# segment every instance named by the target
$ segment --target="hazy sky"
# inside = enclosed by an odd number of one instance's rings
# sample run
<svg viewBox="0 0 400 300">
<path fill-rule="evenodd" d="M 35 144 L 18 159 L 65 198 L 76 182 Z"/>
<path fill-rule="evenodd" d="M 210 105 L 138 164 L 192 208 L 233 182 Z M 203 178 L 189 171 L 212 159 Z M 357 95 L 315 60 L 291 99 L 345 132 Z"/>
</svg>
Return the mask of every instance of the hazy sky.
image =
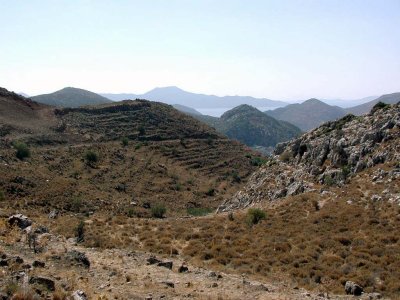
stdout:
<svg viewBox="0 0 400 300">
<path fill-rule="evenodd" d="M 400 91 L 400 0 L 304 0 L 300 1 L 234 0 L 81 0 L 0 0 L 0 86 L 32 95 L 51 92 L 66 86 L 78 87 L 97 92 L 144 92 L 154 87 L 175 85 L 189 91 L 220 95 L 249 95 L 274 99 L 306 99 L 312 97 L 349 99 Z"/>
</svg>

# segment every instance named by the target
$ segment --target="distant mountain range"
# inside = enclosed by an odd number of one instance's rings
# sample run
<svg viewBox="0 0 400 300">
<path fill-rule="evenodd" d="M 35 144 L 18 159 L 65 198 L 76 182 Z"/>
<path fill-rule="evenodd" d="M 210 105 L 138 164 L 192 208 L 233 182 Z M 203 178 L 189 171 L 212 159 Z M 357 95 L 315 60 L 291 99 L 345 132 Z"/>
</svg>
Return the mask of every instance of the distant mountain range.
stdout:
<svg viewBox="0 0 400 300">
<path fill-rule="evenodd" d="M 100 95 L 112 100 L 117 101 L 128 99 L 136 99 L 136 98 L 162 102 L 169 104 L 178 104 L 196 108 L 232 108 L 242 104 L 246 104 L 257 107 L 281 107 L 287 105 L 288 103 L 281 101 L 277 101 L 264 98 L 256 98 L 248 96 L 226 96 L 222 97 L 211 95 L 198 94 L 185 91 L 177 87 L 172 86 L 170 87 L 166 87 L 156 88 L 146 93 L 138 95 L 136 94 L 110 94 L 104 93 Z"/>
<path fill-rule="evenodd" d="M 369 112 L 376 103 L 381 102 L 388 104 L 395 104 L 399 102 L 400 100 L 400 93 L 391 93 L 393 94 L 388 94 L 380 96 L 380 97 L 366 103 L 353 107 L 346 109 L 346 112 L 351 113 L 355 115 L 361 115 Z"/>
<path fill-rule="evenodd" d="M 327 121 L 336 120 L 334 119 L 340 118 L 346 115 L 346 111 L 342 108 L 335 106 L 331 106 L 317 99 L 311 99 L 299 104 L 292 104 L 285 107 L 267 111 L 265 113 L 270 116 L 279 120 L 287 121 L 297 126 L 304 131 L 307 131 L 316 127 Z"/>
<path fill-rule="evenodd" d="M 265 114 L 252 106 L 246 105 L 240 105 L 226 112 L 219 118 L 202 115 L 198 115 L 192 114 L 193 117 L 215 128 L 218 132 L 222 133 L 232 139 L 235 139 L 249 146 L 274 147 L 277 143 L 289 140 L 301 134 L 301 130 L 295 126 L 287 122 L 277 120 Z"/>
<path fill-rule="evenodd" d="M 144 94 L 139 95 L 133 94 L 98 94 L 82 89 L 68 87 L 53 93 L 35 96 L 30 99 L 38 102 L 59 107 L 76 107 L 109 103 L 113 100 L 132 99 L 143 99 L 162 102 L 172 105 L 178 110 L 191 115 L 216 128 L 222 133 L 242 141 L 249 145 L 255 142 L 268 145 L 273 144 L 283 136 L 281 130 L 277 129 L 278 134 L 273 138 L 260 124 L 269 122 L 266 120 L 262 120 L 260 115 L 255 118 L 255 110 L 252 111 L 253 123 L 239 122 L 243 126 L 249 128 L 253 126 L 254 122 L 258 124 L 254 129 L 260 130 L 260 136 L 267 137 L 268 141 L 264 143 L 252 136 L 247 137 L 241 133 L 244 129 L 239 131 L 232 128 L 237 128 L 237 119 L 241 118 L 236 116 L 233 123 L 226 120 L 228 114 L 219 118 L 203 115 L 194 108 L 206 108 L 211 109 L 216 108 L 231 109 L 239 106 L 238 113 L 249 116 L 250 106 L 259 107 L 277 107 L 276 109 L 266 111 L 265 114 L 278 120 L 288 122 L 305 131 L 315 128 L 325 122 L 340 118 L 349 113 L 357 115 L 368 113 L 375 104 L 380 101 L 390 104 L 400 102 L 400 93 L 387 94 L 377 98 L 371 97 L 348 101 L 352 103 L 363 103 L 357 106 L 345 108 L 330 105 L 318 99 L 310 99 L 301 103 L 289 104 L 279 101 L 242 96 L 228 96 L 222 97 L 191 93 L 175 87 L 156 88 Z M 330 103 L 344 103 L 348 104 L 347 100 L 324 100 Z M 245 113 L 243 104 L 248 106 Z M 294 132 L 286 128 L 290 131 L 289 136 Z M 276 125 L 270 122 L 269 126 Z"/>
<path fill-rule="evenodd" d="M 380 96 L 370 96 L 359 99 L 349 99 L 351 100 L 345 99 L 347 100 L 341 99 L 320 99 L 320 100 L 329 105 L 334 106 L 338 106 L 344 108 L 348 108 L 359 105 L 363 104 L 370 101 L 378 98 Z"/>
<path fill-rule="evenodd" d="M 111 103 L 112 101 L 104 97 L 92 92 L 85 90 L 71 87 L 67 87 L 60 90 L 50 94 L 45 94 L 31 97 L 31 99 L 37 102 L 59 107 L 77 107 L 87 105 L 94 105 L 98 104 Z"/>
</svg>

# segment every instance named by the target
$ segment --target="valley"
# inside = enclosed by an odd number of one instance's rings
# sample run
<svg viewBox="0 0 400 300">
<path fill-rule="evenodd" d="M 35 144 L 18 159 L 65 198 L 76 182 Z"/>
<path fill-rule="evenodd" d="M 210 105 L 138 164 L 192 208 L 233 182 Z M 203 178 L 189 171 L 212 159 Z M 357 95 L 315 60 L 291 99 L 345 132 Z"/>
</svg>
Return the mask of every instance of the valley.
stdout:
<svg viewBox="0 0 400 300">
<path fill-rule="evenodd" d="M 75 295 L 73 299 L 157 299 L 164 298 L 229 299 L 348 299 L 343 288 L 353 281 L 363 288 L 363 299 L 393 298 L 398 295 L 399 208 L 400 151 L 399 147 L 400 121 L 399 105 L 376 104 L 370 113 L 361 117 L 349 116 L 326 123 L 302 135 L 295 126 L 272 118 L 250 106 L 243 105 L 222 115 L 227 136 L 236 125 L 248 122 L 246 139 L 253 131 L 258 144 L 268 141 L 275 149 L 273 155 L 266 157 L 239 142 L 228 138 L 200 120 L 205 116 L 181 112 L 166 104 L 142 100 L 104 103 L 75 108 L 58 108 L 39 104 L 2 88 L 0 96 L 1 149 L 0 156 L 0 245 L 2 274 L 0 280 L 5 299 L 38 295 L 52 299 L 67 299 L 68 295 Z M 255 131 L 265 121 L 267 135 Z M 278 140 L 270 134 L 278 129 L 282 131 Z"/>
</svg>

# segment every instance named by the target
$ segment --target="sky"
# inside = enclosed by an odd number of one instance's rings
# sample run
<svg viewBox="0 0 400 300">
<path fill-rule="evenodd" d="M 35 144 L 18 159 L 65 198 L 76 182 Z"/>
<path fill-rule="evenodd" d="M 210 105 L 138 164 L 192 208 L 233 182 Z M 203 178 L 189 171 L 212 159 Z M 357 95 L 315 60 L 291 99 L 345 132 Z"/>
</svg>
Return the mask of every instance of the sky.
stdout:
<svg viewBox="0 0 400 300">
<path fill-rule="evenodd" d="M 67 86 L 77 87 L 96 92 L 131 93 L 143 93 L 155 87 L 174 86 L 193 92 L 218 95 L 246 95 L 281 100 L 306 99 L 313 97 L 329 99 L 353 99 L 400 91 L 400 0 L 198 0 L 11 0 L 0 0 L 0 87 L 33 95 L 52 92 Z"/>
</svg>

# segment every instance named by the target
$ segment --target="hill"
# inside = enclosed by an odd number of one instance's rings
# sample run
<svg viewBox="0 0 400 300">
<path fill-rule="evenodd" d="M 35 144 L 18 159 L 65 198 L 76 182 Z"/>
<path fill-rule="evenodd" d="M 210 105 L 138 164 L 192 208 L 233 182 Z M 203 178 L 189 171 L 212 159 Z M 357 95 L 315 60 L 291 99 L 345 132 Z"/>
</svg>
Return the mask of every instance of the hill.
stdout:
<svg viewBox="0 0 400 300">
<path fill-rule="evenodd" d="M 277 143 L 289 140 L 294 137 L 298 136 L 301 132 L 297 127 L 286 122 L 280 121 L 268 116 L 255 108 L 248 105 L 241 105 L 224 113 L 220 118 L 222 123 L 219 130 L 229 137 L 240 141 L 251 146 L 275 146 Z"/>
<path fill-rule="evenodd" d="M 291 104 L 284 107 L 273 110 L 266 111 L 265 113 L 274 118 L 280 120 L 286 121 L 297 126 L 303 131 L 307 131 L 316 127 L 327 121 L 331 121 L 342 117 L 346 114 L 345 110 L 339 107 L 335 106 L 331 106 L 319 100 L 315 99 L 310 99 L 300 104 Z"/>
<path fill-rule="evenodd" d="M 30 98 L 35 101 L 41 103 L 58 107 L 76 107 L 88 105 L 93 105 L 107 103 L 113 102 L 112 101 L 104 97 L 92 92 L 86 90 L 70 87 L 65 88 L 50 94 L 38 95 Z"/>
<path fill-rule="evenodd" d="M 346 282 L 354 281 L 364 289 L 363 299 L 396 298 L 399 294 L 399 263 L 397 257 L 400 250 L 399 189 L 400 167 L 399 163 L 400 105 L 376 106 L 371 114 L 361 117 L 348 116 L 325 124 L 293 140 L 277 145 L 274 157 L 267 158 L 259 156 L 241 144 L 227 139 L 208 126 L 164 104 L 141 100 L 85 107 L 51 110 L 59 125 L 55 135 L 65 140 L 64 144 L 43 144 L 29 142 L 29 136 L 19 137 L 28 142 L 32 155 L 24 161 L 16 158 L 12 135 L 1 136 L 0 161 L 0 247 L 2 275 L 0 279 L 0 292 L 10 295 L 17 293 L 39 293 L 42 298 L 58 298 L 84 291 L 88 298 L 110 298 L 144 299 L 151 293 L 153 298 L 212 298 L 217 294 L 222 299 L 266 298 L 287 299 L 353 299 L 352 295 L 344 296 Z M 243 106 L 225 115 L 226 120 L 255 115 L 254 108 Z M 165 206 L 166 212 L 163 218 L 159 218 Z M 15 277 L 16 271 L 27 275 Z M 28 218 L 13 214 L 24 213 Z M 218 214 L 210 213 L 218 207 Z"/>
<path fill-rule="evenodd" d="M 297 136 L 301 133 L 301 130 L 295 126 L 287 122 L 277 120 L 263 113 L 254 107 L 247 105 L 241 105 L 224 113 L 220 118 L 203 115 L 192 115 L 197 119 L 213 127 L 219 132 L 229 137 L 229 138 L 237 140 L 251 147 L 257 146 L 268 147 L 274 147 L 277 143 L 285 141 Z"/>
<path fill-rule="evenodd" d="M 135 98 L 145 99 L 153 101 L 157 101 L 173 105 L 176 104 L 197 108 L 232 108 L 242 104 L 246 104 L 258 107 L 278 107 L 286 105 L 288 103 L 262 98 L 257 98 L 246 96 L 226 96 L 222 97 L 211 95 L 198 94 L 185 91 L 177 87 L 172 86 L 157 88 L 140 95 L 132 94 L 100 94 L 114 100 L 137 99 Z"/>
<path fill-rule="evenodd" d="M 27 135 L 31 135 L 43 132 L 47 132 L 51 126 L 55 125 L 55 118 L 53 117 L 52 108 L 46 105 L 40 104 L 20 95 L 9 91 L 3 88 L 0 88 L 0 137 L 21 135 L 19 134 Z"/>
<path fill-rule="evenodd" d="M 202 115 L 201 113 L 194 109 L 193 108 L 178 104 L 171 105 L 174 107 L 174 108 L 184 113 L 191 115 Z"/>
<path fill-rule="evenodd" d="M 391 94 L 383 95 L 373 100 L 363 104 L 349 108 L 346 109 L 346 112 L 356 115 L 362 115 L 368 113 L 376 103 L 381 102 L 388 104 L 395 104 L 399 102 L 400 100 L 400 93 L 393 93 Z"/>
<path fill-rule="evenodd" d="M 137 209 L 129 204 L 133 201 L 142 206 L 146 201 L 153 205 L 160 203 L 166 206 L 171 215 L 185 213 L 188 207 L 215 208 L 221 199 L 231 194 L 242 185 L 256 166 L 252 164 L 252 158 L 258 155 L 240 143 L 230 140 L 218 133 L 212 128 L 178 111 L 169 105 L 142 100 L 136 100 L 77 108 L 51 109 L 49 113 L 57 126 L 46 127 L 46 135 L 33 135 L 28 133 L 19 136 L 3 135 L 2 140 L 3 146 L 1 156 L 12 169 L 3 169 L 1 187 L 11 199 L 18 201 L 29 198 L 29 205 L 53 207 L 62 210 L 68 210 L 74 197 L 85 199 L 84 207 L 101 211 L 113 207 L 121 213 Z M 29 164 L 16 159 L 12 142 L 17 139 L 27 142 L 33 154 Z M 33 183 L 26 186 L 12 183 L 17 174 L 24 174 L 25 180 Z M 98 163 L 93 166 L 85 159 L 85 154 L 92 151 Z M 151 210 L 138 208 L 138 214 L 149 214 Z M 46 182 L 51 177 L 51 188 Z M 109 199 L 103 203 L 98 199 Z M 8 109 L 5 115 L 13 110 Z"/>
<path fill-rule="evenodd" d="M 245 188 L 220 206 L 219 211 L 235 211 L 244 218 L 240 210 L 247 207 L 262 207 L 267 213 L 266 221 L 250 234 L 237 228 L 225 233 L 235 240 L 231 234 L 237 232 L 236 238 L 246 239 L 256 237 L 259 233 L 262 238 L 249 243 L 247 247 L 260 255 L 254 255 L 254 262 L 266 262 L 270 266 L 260 273 L 266 273 L 276 270 L 284 271 L 302 285 L 319 289 L 324 288 L 337 292 L 344 291 L 343 286 L 347 279 L 356 282 L 363 287 L 365 292 L 379 292 L 395 299 L 399 296 L 396 283 L 399 272 L 395 258 L 400 248 L 397 238 L 392 240 L 393 234 L 400 229 L 398 214 L 400 179 L 399 151 L 400 141 L 400 104 L 376 109 L 370 114 L 362 117 L 348 116 L 334 122 L 329 122 L 291 141 L 277 145 L 275 152 L 275 158 L 255 172 L 249 180 Z M 232 260 L 227 259 L 226 264 L 234 264 L 238 256 L 232 253 L 241 252 L 239 242 L 235 248 L 230 248 Z M 219 260 L 217 251 L 211 251 L 210 255 Z M 218 244 L 213 247 L 218 248 L 222 244 Z M 265 245 L 256 249 L 257 245 Z M 232 227 L 242 222 L 238 221 Z M 269 244 L 269 250 L 265 251 Z"/>
</svg>

